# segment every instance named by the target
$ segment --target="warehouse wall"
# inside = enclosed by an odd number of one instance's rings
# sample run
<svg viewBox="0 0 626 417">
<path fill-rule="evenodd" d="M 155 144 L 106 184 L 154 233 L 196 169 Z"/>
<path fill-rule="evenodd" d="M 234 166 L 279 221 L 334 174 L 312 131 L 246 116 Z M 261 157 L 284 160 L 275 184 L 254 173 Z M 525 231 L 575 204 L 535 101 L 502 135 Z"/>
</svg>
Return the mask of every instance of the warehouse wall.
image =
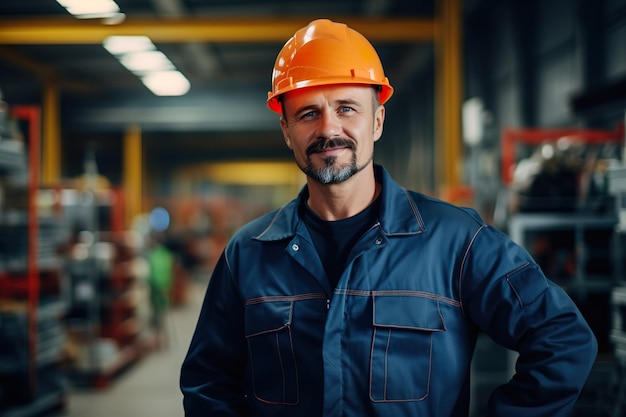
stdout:
<svg viewBox="0 0 626 417">
<path fill-rule="evenodd" d="M 565 0 L 485 2 L 482 7 L 467 14 L 465 22 L 466 45 L 465 58 L 467 83 L 466 90 L 467 97 L 478 96 L 482 97 L 493 116 L 495 126 L 529 127 L 586 126 L 613 128 L 623 117 L 623 102 L 599 114 L 589 111 L 574 111 L 573 102 L 575 98 L 624 79 L 626 75 L 626 0 L 573 1 Z M 497 135 L 499 129 L 494 129 L 492 134 Z"/>
<path fill-rule="evenodd" d="M 508 0 L 504 1 L 486 1 L 466 13 L 464 22 L 465 38 L 465 99 L 481 98 L 485 109 L 483 141 L 475 147 L 466 146 L 466 180 L 479 191 L 489 188 L 489 194 L 484 198 L 496 198 L 498 190 L 502 188 L 500 180 L 501 140 L 502 130 L 506 128 L 567 128 L 574 127 L 613 130 L 624 121 L 626 100 L 626 0 L 531 0 L 523 2 Z"/>
</svg>

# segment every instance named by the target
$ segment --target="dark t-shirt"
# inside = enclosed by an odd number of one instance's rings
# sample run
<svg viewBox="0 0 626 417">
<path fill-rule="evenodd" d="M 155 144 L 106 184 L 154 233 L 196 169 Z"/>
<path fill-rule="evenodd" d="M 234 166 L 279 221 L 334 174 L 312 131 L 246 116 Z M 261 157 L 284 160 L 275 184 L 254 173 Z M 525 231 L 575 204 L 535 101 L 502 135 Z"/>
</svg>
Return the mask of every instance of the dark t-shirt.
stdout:
<svg viewBox="0 0 626 417">
<path fill-rule="evenodd" d="M 331 288 L 335 288 L 344 269 L 349 254 L 356 241 L 375 223 L 379 211 L 380 197 L 363 211 L 349 218 L 333 221 L 327 221 L 321 218 L 309 208 L 305 198 L 300 209 L 304 222 L 310 233 L 327 275 Z"/>
</svg>

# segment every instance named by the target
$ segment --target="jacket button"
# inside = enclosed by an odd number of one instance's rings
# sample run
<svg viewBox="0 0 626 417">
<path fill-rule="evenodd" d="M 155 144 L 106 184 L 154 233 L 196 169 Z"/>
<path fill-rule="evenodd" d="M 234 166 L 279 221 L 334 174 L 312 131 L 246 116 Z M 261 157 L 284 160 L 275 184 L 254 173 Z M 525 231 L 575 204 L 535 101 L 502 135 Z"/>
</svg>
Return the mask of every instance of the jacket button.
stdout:
<svg viewBox="0 0 626 417">
<path fill-rule="evenodd" d="M 299 249 L 299 245 L 297 244 L 293 244 L 292 246 L 292 250 L 294 251 L 298 251 Z"/>
<path fill-rule="evenodd" d="M 381 238 L 377 238 L 374 243 L 377 245 L 378 245 L 382 244 L 382 240 Z"/>
</svg>

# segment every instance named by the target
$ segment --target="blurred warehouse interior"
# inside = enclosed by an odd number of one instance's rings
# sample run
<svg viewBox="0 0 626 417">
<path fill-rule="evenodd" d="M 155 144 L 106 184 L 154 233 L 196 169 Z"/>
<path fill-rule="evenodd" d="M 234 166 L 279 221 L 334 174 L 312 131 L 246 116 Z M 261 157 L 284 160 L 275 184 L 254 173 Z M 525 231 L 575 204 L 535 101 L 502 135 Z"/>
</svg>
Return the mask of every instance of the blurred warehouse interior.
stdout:
<svg viewBox="0 0 626 417">
<path fill-rule="evenodd" d="M 212 267 L 232 232 L 245 222 L 293 198 L 305 182 L 282 139 L 278 118 L 265 107 L 275 56 L 291 34 L 314 18 L 325 17 L 350 24 L 370 39 L 379 52 L 395 94 L 388 104 L 384 136 L 377 144 L 375 157 L 402 185 L 455 203 L 475 207 L 486 220 L 508 233 L 537 258 L 548 276 L 568 290 L 587 318 L 601 344 L 597 364 L 575 410 L 575 416 L 622 416 L 626 411 L 626 295 L 625 288 L 626 170 L 624 166 L 626 106 L 626 0 L 327 0 L 311 2 L 240 0 L 115 0 L 117 8 L 107 15 L 73 16 L 56 0 L 1 1 L 0 7 L 0 416 L 43 415 L 65 409 L 72 385 L 95 389 L 115 383 L 118 372 L 160 346 L 159 331 L 153 324 L 154 312 L 185 306 L 192 283 L 207 283 Z M 184 78 L 182 95 L 157 95 L 146 86 L 146 55 L 133 62 L 111 43 L 123 34 L 138 37 Z M 473 413 L 482 415 L 489 390 L 511 376 L 515 356 L 479 339 L 473 379 Z M 149 302 L 154 291 L 153 262 L 172 267 L 164 306 Z"/>
</svg>

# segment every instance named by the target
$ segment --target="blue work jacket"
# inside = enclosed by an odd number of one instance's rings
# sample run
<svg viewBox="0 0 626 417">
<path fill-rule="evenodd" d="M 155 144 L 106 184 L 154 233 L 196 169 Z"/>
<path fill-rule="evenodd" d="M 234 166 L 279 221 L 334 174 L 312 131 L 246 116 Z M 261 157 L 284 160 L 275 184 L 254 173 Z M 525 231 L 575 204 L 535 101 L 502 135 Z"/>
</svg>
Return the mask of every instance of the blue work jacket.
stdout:
<svg viewBox="0 0 626 417">
<path fill-rule="evenodd" d="M 375 166 L 376 178 L 383 186 L 378 221 L 355 243 L 337 287 L 330 288 L 325 271 L 297 207 L 308 194 L 306 186 L 294 201 L 243 226 L 232 238 L 214 269 L 192 341 L 181 371 L 181 387 L 186 417 L 239 416 L 266 417 L 467 417 L 469 411 L 470 367 L 478 332 L 484 332 L 501 345 L 519 353 L 514 378 L 493 392 L 489 402 L 490 416 L 566 417 L 582 388 L 597 354 L 596 339 L 570 297 L 558 286 L 547 279 L 530 255 L 503 233 L 485 224 L 473 210 L 462 208 L 401 188 L 381 166 Z"/>
</svg>

